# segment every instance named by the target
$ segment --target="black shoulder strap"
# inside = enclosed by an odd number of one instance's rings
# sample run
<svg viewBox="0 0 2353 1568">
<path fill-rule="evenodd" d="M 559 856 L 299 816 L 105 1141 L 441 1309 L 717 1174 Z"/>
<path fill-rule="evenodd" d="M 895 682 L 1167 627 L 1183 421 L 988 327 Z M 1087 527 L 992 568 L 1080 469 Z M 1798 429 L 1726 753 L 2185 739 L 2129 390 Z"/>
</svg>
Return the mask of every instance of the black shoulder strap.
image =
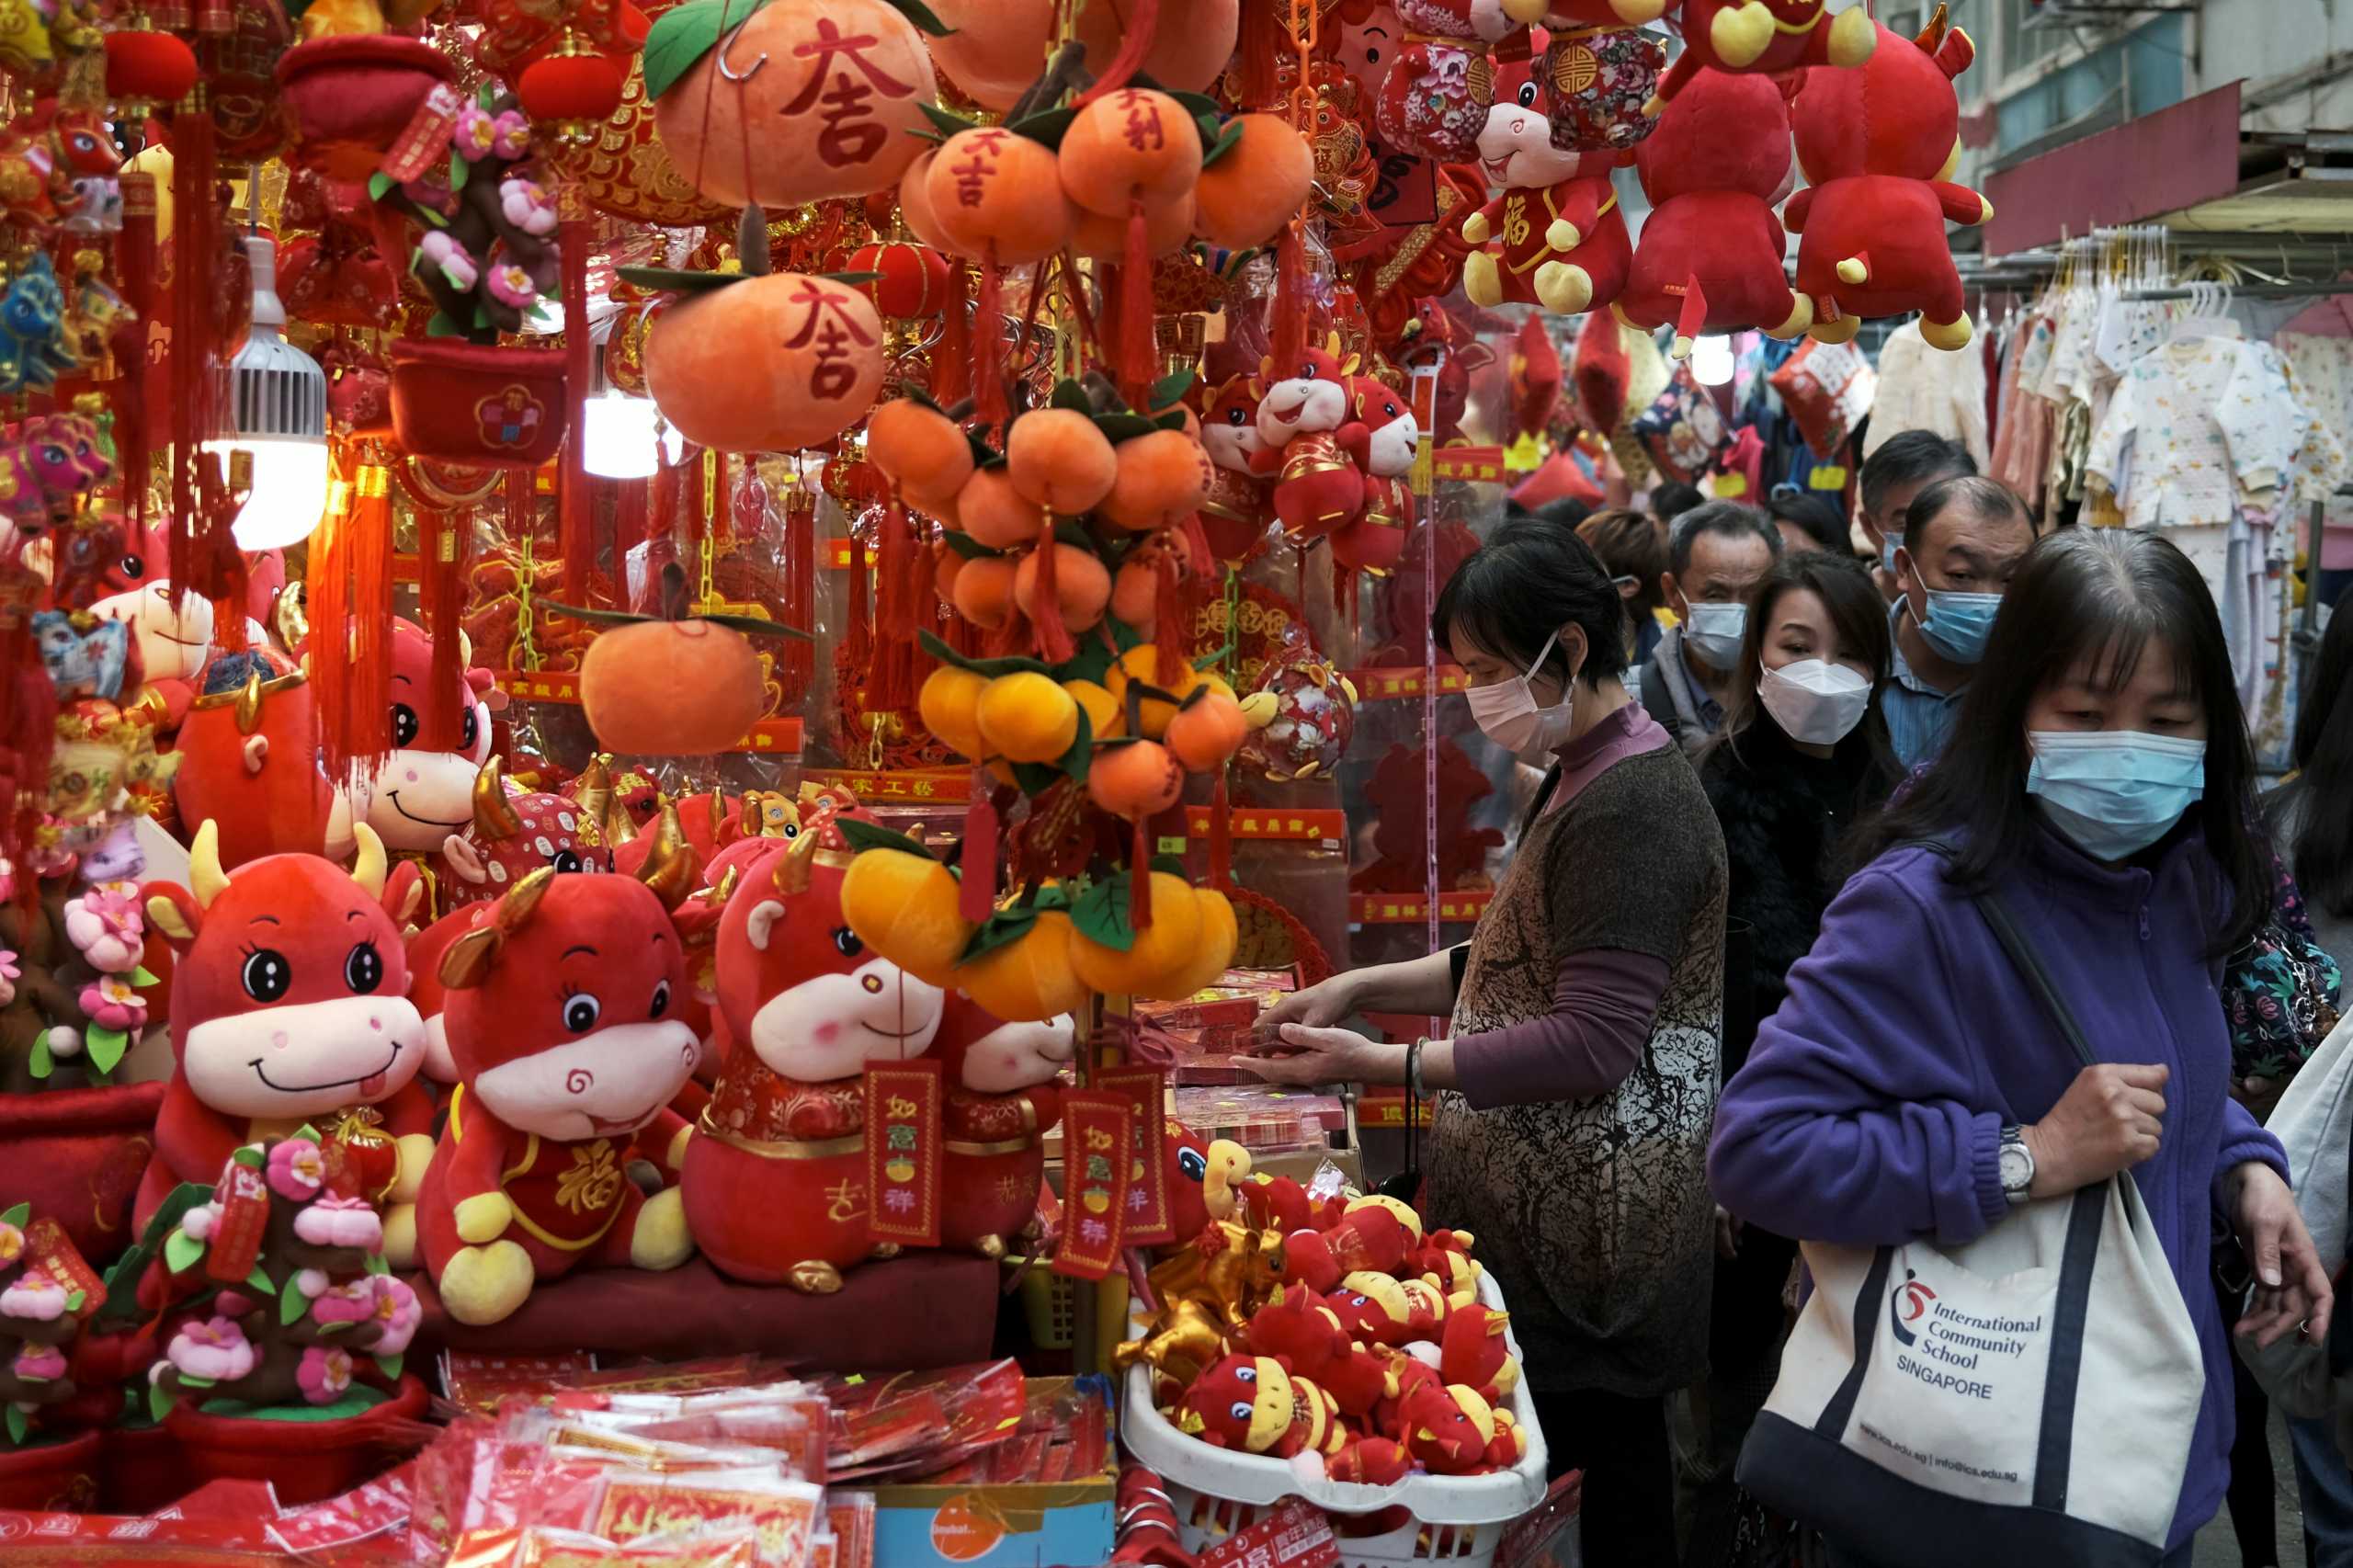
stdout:
<svg viewBox="0 0 2353 1568">
<path fill-rule="evenodd" d="M 1998 896 L 1989 891 L 1973 895 L 1972 901 L 2006 953 L 2028 983 L 2086 1066 L 2098 1064 L 2072 1010 L 2059 992 L 2049 972 Z M 1926 838 L 1913 841 L 1903 846 L 1923 848 L 1949 859 L 1957 853 L 1951 844 Z"/>
</svg>

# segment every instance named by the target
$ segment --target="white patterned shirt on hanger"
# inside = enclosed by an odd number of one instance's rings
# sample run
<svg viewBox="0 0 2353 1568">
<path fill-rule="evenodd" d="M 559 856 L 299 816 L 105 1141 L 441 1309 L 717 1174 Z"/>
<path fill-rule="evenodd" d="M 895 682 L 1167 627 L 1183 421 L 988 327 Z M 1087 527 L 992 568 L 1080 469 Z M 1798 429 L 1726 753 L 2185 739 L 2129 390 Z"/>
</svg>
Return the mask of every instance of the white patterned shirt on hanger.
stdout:
<svg viewBox="0 0 2353 1568">
<path fill-rule="evenodd" d="M 2091 442 L 2086 467 L 2115 487 L 2125 443 L 2134 446 L 2126 525 L 2140 528 L 2228 526 L 2242 497 L 2265 494 L 2288 483 L 2313 419 L 2294 393 L 2280 358 L 2269 346 L 2221 335 L 2172 340 L 2135 363 L 2123 377 Z"/>
<path fill-rule="evenodd" d="M 1862 455 L 1866 460 L 1886 440 L 1907 429 L 1922 429 L 1963 443 L 1982 471 L 1991 462 L 1986 415 L 1987 388 L 1982 347 L 1972 347 L 1952 353 L 1928 346 L 1915 319 L 1892 333 L 1880 351 L 1877 397 Z"/>
</svg>

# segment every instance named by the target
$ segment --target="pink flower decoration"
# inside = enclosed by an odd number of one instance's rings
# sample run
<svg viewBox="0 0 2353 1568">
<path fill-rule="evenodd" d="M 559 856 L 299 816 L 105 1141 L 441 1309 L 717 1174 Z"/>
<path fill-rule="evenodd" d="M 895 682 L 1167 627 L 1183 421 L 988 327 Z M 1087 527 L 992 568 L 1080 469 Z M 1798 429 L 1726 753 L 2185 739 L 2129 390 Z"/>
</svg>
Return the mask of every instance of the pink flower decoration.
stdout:
<svg viewBox="0 0 2353 1568">
<path fill-rule="evenodd" d="M 49 1275 L 27 1273 L 0 1293 L 0 1317 L 40 1322 L 54 1321 L 65 1313 L 68 1294 L 63 1286 Z"/>
<path fill-rule="evenodd" d="M 233 1381 L 250 1375 L 256 1361 L 255 1350 L 236 1320 L 216 1315 L 202 1323 L 190 1322 L 182 1327 L 166 1348 L 166 1358 L 183 1376 L 206 1379 L 217 1383 Z"/>
<path fill-rule="evenodd" d="M 15 1261 L 22 1253 L 24 1240 L 22 1231 L 14 1224 L 0 1221 L 0 1266 L 5 1266 Z"/>
<path fill-rule="evenodd" d="M 96 1027 L 128 1032 L 143 1028 L 146 1017 L 146 1001 L 119 974 L 108 973 L 83 989 L 78 999 L 80 1006 Z"/>
<path fill-rule="evenodd" d="M 314 1268 L 303 1268 L 296 1272 L 290 1282 L 293 1289 L 306 1299 L 316 1299 L 329 1288 L 330 1282 L 327 1275 L 322 1270 Z"/>
<path fill-rule="evenodd" d="M 375 1285 L 375 1313 L 384 1326 L 370 1350 L 382 1357 L 400 1354 L 409 1346 L 421 1323 L 422 1306 L 411 1286 L 391 1274 L 369 1276 Z"/>
<path fill-rule="evenodd" d="M 496 121 L 488 112 L 476 106 L 469 106 L 461 111 L 452 132 L 452 147 L 470 161 L 478 161 L 491 154 L 497 138 Z"/>
<path fill-rule="evenodd" d="M 190 1209 L 181 1218 L 178 1228 L 194 1242 L 202 1243 L 207 1241 L 219 1217 L 219 1210 L 215 1204 L 208 1202 Z"/>
<path fill-rule="evenodd" d="M 28 1344 L 20 1347 L 12 1364 L 12 1371 L 19 1381 L 55 1381 L 65 1376 L 68 1370 L 67 1358 L 59 1347 L 51 1346 L 37 1346 Z"/>
<path fill-rule="evenodd" d="M 333 1403 L 350 1385 L 353 1363 L 349 1353 L 338 1347 L 313 1346 L 306 1348 L 297 1369 L 298 1385 L 308 1402 L 316 1404 Z"/>
<path fill-rule="evenodd" d="M 368 1199 L 328 1195 L 318 1199 L 297 1214 L 293 1225 L 298 1239 L 315 1246 L 348 1247 L 373 1251 L 382 1240 L 381 1220 Z"/>
<path fill-rule="evenodd" d="M 143 940 L 143 921 L 135 894 L 119 891 L 129 884 L 104 883 L 89 889 L 64 905 L 64 920 L 67 937 L 96 969 L 108 972 L 128 972 L 138 966 Z"/>
<path fill-rule="evenodd" d="M 17 955 L 14 950 L 0 947 L 0 1006 L 5 1006 L 14 1000 L 16 994 L 15 982 L 22 977 L 22 972 Z"/>
<path fill-rule="evenodd" d="M 558 211 L 543 187 L 529 180 L 510 179 L 502 183 L 500 189 L 502 213 L 509 224 L 528 234 L 543 235 L 553 233 L 558 225 Z"/>
<path fill-rule="evenodd" d="M 486 276 L 486 288 L 493 298 L 519 310 L 530 308 L 540 298 L 540 290 L 527 269 L 514 263 L 506 263 L 491 268 Z"/>
<path fill-rule="evenodd" d="M 319 1144 L 310 1139 L 284 1139 L 269 1150 L 266 1176 L 270 1188 L 282 1197 L 298 1200 L 308 1199 L 320 1190 L 324 1178 L 324 1158 Z"/>
<path fill-rule="evenodd" d="M 363 1275 L 345 1284 L 330 1287 L 314 1299 L 311 1313 L 321 1325 L 361 1323 L 375 1316 L 374 1276 Z"/>
<path fill-rule="evenodd" d="M 523 114 L 516 110 L 507 110 L 497 115 L 493 122 L 492 152 L 499 158 L 511 161 L 522 157 L 529 150 L 530 143 L 529 123 Z"/>
<path fill-rule="evenodd" d="M 425 234 L 418 244 L 419 256 L 438 268 L 451 288 L 462 291 L 472 290 L 479 279 L 479 267 L 466 248 L 446 232 L 436 230 Z"/>
</svg>

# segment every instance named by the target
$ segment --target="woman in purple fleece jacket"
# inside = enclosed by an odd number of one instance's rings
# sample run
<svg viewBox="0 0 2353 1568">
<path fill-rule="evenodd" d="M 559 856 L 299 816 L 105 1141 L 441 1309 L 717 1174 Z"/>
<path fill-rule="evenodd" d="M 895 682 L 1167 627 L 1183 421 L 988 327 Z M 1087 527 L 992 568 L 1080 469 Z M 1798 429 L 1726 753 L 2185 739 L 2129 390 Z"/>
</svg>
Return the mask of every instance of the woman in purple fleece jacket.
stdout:
<svg viewBox="0 0 2353 1568">
<path fill-rule="evenodd" d="M 2227 1092 L 2230 1052 L 2216 983 L 2223 959 L 2247 937 L 2269 900 L 2250 813 L 2254 765 L 2216 608 L 2193 567 L 2160 537 L 2076 528 L 2038 544 L 2011 585 L 1947 751 L 1897 807 L 1862 832 L 1859 870 L 1830 906 L 1812 952 L 1790 972 L 1788 996 L 1722 1095 L 1709 1162 L 1717 1199 L 1734 1214 L 1784 1234 L 1848 1245 L 1968 1242 L 2006 1219 L 2013 1203 L 2063 1194 L 2130 1168 L 2202 1339 L 2208 1379 L 2165 1561 L 2188 1562 L 2190 1539 L 2223 1498 L 2232 1434 L 2230 1354 L 2209 1277 L 2212 1236 L 2234 1233 L 2262 1281 L 2240 1329 L 2268 1343 L 2291 1331 L 2325 1335 L 2331 1289 L 2289 1195 L 2281 1148 Z M 1970 899 L 1980 889 L 2000 896 L 2076 1016 L 2100 1065 L 2084 1068 Z M 1952 858 L 1917 846 L 1924 839 L 1955 846 Z"/>
</svg>

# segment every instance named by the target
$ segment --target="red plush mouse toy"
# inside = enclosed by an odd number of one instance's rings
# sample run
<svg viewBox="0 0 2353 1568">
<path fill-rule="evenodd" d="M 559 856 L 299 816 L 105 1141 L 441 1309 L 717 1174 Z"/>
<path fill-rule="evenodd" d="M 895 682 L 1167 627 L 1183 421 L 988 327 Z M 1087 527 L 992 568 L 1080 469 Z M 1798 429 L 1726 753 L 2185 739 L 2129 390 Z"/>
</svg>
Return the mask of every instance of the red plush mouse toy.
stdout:
<svg viewBox="0 0 2353 1568">
<path fill-rule="evenodd" d="M 1488 205 L 1464 221 L 1463 239 L 1483 247 L 1465 258 L 1463 290 L 1474 304 L 1534 303 L 1563 315 L 1607 308 L 1622 290 L 1631 259 L 1632 246 L 1609 175 L 1626 154 L 1614 152 L 1586 153 L 1561 151 L 1552 142 L 1544 86 L 1523 62 L 1506 74 L 1509 86 L 1489 112 L 1476 149 L 1489 184 L 1502 187 Z"/>
<path fill-rule="evenodd" d="M 1306 347 L 1297 367 L 1276 367 L 1270 359 L 1262 365 L 1262 394 L 1256 419 L 1260 446 L 1249 460 L 1256 473 L 1273 479 L 1272 505 L 1289 540 L 1302 545 L 1347 525 L 1360 514 L 1364 498 L 1363 476 L 1342 445 L 1339 433 L 1350 417 L 1349 380 L 1358 365 L 1355 355 L 1342 358 L 1336 333 L 1324 347 Z"/>
<path fill-rule="evenodd" d="M 1206 538 L 1218 560 L 1239 565 L 1262 549 L 1272 513 L 1267 481 L 1255 471 L 1252 459 L 1266 445 L 1256 424 L 1261 399 L 1256 379 L 1237 373 L 1212 392 L 1201 417 L 1201 442 L 1215 470 L 1210 494 L 1199 514 Z"/>
<path fill-rule="evenodd" d="M 413 867 L 388 869 L 382 845 L 362 824 L 358 863 L 350 873 L 314 855 L 274 855 L 223 873 L 213 824 L 201 824 L 191 846 L 190 885 L 147 883 L 146 912 L 176 954 L 170 1018 L 176 1063 L 154 1131 L 154 1150 L 136 1202 L 133 1223 L 142 1229 L 178 1184 L 215 1182 L 237 1148 L 310 1125 L 358 1158 L 363 1191 L 387 1207 L 384 1251 L 405 1267 L 415 1235 L 409 1212 L 431 1153 L 431 1101 L 413 1084 L 425 1055 L 425 1027 L 406 995 L 409 971 L 399 931 L 418 890 Z"/>
<path fill-rule="evenodd" d="M 1422 1244 L 1423 1230 L 1419 1217 L 1410 1206 L 1395 1199 L 1376 1195 L 1351 1199 L 1336 1223 L 1324 1230 L 1297 1232 L 1285 1238 L 1284 1280 L 1301 1279 L 1315 1290 L 1327 1293 L 1338 1286 L 1344 1275 L 1358 1272 L 1394 1274 L 1412 1252 Z"/>
<path fill-rule="evenodd" d="M 666 1108 L 692 1071 L 700 1044 L 673 1006 L 685 985 L 682 940 L 664 895 L 633 877 L 567 875 L 542 867 L 473 915 L 474 924 L 448 947 L 441 964 L 449 1047 L 460 1079 L 419 1201 L 419 1233 L 427 1266 L 451 1318 L 476 1326 L 501 1321 L 521 1307 L 539 1280 L 557 1278 L 584 1265 L 673 1268 L 694 1250 L 676 1187 L 645 1198 L 625 1171 L 635 1142 L 676 1171 L 689 1131 Z M 682 850 L 647 862 L 671 899 L 682 898 L 694 871 Z"/>
<path fill-rule="evenodd" d="M 1172 1417 L 1180 1429 L 1215 1447 L 1283 1459 L 1304 1453 L 1325 1456 L 1337 1452 L 1349 1438 L 1331 1394 L 1309 1381 L 1296 1377 L 1277 1357 L 1231 1354 L 1206 1369 L 1183 1393 Z"/>
<path fill-rule="evenodd" d="M 1351 421 L 1343 437 L 1364 475 L 1365 498 L 1361 516 L 1332 536 L 1335 564 L 1345 571 L 1389 572 L 1402 557 L 1412 507 L 1405 480 L 1416 459 L 1420 436 L 1417 423 L 1403 396 L 1374 376 L 1351 378 Z"/>
<path fill-rule="evenodd" d="M 1979 193 L 1949 181 L 1960 155 L 1957 97 L 1952 83 L 1973 61 L 1973 46 L 1965 31 L 1947 28 L 1942 6 L 1915 41 L 1880 28 L 1881 42 L 1862 70 L 1809 70 L 1793 108 L 1798 159 L 1812 187 L 1793 194 L 1784 208 L 1784 222 L 1801 236 L 1797 287 L 1815 299 L 1814 338 L 1834 343 L 1851 340 L 1863 319 L 1920 311 L 1922 337 L 1938 348 L 1959 349 L 1972 336 L 1963 292 L 1947 239 L 1946 222 L 1974 225 L 1991 219 L 1992 208 Z"/>
<path fill-rule="evenodd" d="M 1686 358 L 1699 335 L 1757 328 L 1777 338 L 1794 338 L 1813 323 L 1812 300 L 1790 288 L 1784 272 L 1785 233 L 1773 210 L 1790 184 L 1790 109 L 1780 84 L 1766 76 L 1700 71 L 1661 116 L 1656 131 L 1637 151 L 1635 163 L 1652 208 L 1616 310 L 1621 319 L 1647 331 L 1670 323 L 1675 326 L 1674 358 Z"/>
</svg>

